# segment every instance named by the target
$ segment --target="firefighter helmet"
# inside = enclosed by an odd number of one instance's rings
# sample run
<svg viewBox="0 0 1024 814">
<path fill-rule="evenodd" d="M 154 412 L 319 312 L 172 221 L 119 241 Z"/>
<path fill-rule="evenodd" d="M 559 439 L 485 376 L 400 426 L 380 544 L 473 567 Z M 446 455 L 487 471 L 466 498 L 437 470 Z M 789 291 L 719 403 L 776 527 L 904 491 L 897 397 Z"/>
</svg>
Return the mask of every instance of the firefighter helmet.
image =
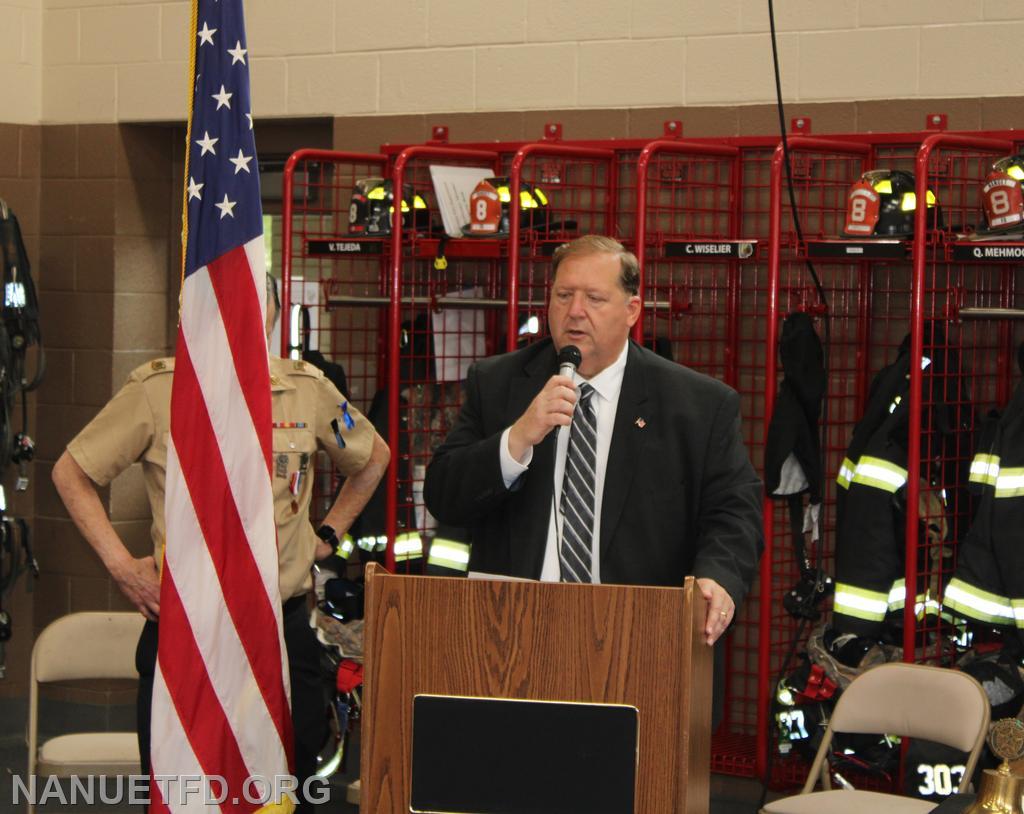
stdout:
<svg viewBox="0 0 1024 814">
<path fill-rule="evenodd" d="M 480 180 L 470 197 L 470 222 L 463 227 L 463 235 L 475 237 L 507 237 L 510 232 L 509 212 L 511 196 L 509 177 L 491 177 Z M 543 190 L 526 182 L 521 182 L 519 200 L 520 228 L 541 230 L 550 228 L 548 199 Z"/>
<path fill-rule="evenodd" d="M 836 702 L 842 691 L 839 685 L 831 679 L 823 668 L 805 655 L 801 666 L 778 682 L 772 705 L 772 712 L 778 736 L 778 753 L 785 755 L 796 752 L 809 759 L 817 753 Z M 850 768 L 858 775 L 865 774 L 888 777 L 899 758 L 899 740 L 888 736 L 852 733 L 834 733 L 829 763 L 839 771 L 845 772 Z"/>
<path fill-rule="evenodd" d="M 820 744 L 834 703 L 835 685 L 825 686 L 825 692 L 821 692 L 822 687 L 813 690 L 813 667 L 806 659 L 801 666 L 791 674 L 779 680 L 772 703 L 772 713 L 778 737 L 778 749 L 780 754 L 786 755 L 794 751 L 810 758 L 814 756 Z"/>
<path fill-rule="evenodd" d="M 344 577 L 335 577 L 327 580 L 324 584 L 324 599 L 320 607 L 322 611 L 344 622 L 350 622 L 364 617 L 364 584 L 354 582 Z"/>
<path fill-rule="evenodd" d="M 376 177 L 357 180 L 353 189 L 349 211 L 349 232 L 354 235 L 377 236 L 390 235 L 392 226 L 393 204 L 392 181 Z M 429 227 L 429 214 L 425 200 L 420 194 L 414 192 L 411 184 L 403 184 L 403 192 L 401 204 L 403 230 L 411 228 L 417 231 L 427 231 Z"/>
<path fill-rule="evenodd" d="M 1024 193 L 1021 186 L 1024 181 L 1024 153 L 1002 157 L 994 162 L 982 188 L 981 195 L 986 227 L 986 232 L 993 233 L 1019 228 L 1024 221 Z"/>
<path fill-rule="evenodd" d="M 917 206 L 915 180 L 913 173 L 900 170 L 876 169 L 865 172 L 857 182 L 852 185 L 848 193 L 846 215 L 842 236 L 848 238 L 908 237 L 914 235 L 914 219 Z M 941 212 L 936 197 L 932 191 L 927 190 L 928 228 L 942 228 Z"/>
</svg>

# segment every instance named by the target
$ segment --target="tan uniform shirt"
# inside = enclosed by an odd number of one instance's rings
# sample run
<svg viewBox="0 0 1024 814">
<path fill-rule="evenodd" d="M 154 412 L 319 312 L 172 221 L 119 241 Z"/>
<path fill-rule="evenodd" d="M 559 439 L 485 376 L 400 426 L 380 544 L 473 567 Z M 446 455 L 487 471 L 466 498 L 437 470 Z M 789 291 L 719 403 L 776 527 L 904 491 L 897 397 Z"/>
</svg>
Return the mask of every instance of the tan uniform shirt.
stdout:
<svg viewBox="0 0 1024 814">
<path fill-rule="evenodd" d="M 314 485 L 316 449 L 324 450 L 342 475 L 350 475 L 364 468 L 371 454 L 374 435 L 372 424 L 350 404 L 347 409 L 353 427 L 347 428 L 342 407 L 346 400 L 318 368 L 300 361 L 270 357 L 273 430 L 271 470 L 279 548 L 279 576 L 282 601 L 310 590 L 310 572 L 317 539 L 308 516 Z M 134 370 L 123 388 L 68 445 L 68 452 L 96 485 L 105 486 L 133 463 L 140 461 L 153 519 L 151 530 L 157 562 L 161 559 L 165 534 L 164 501 L 173 359 L 157 359 Z M 332 425 L 334 420 L 345 446 L 341 448 Z"/>
</svg>

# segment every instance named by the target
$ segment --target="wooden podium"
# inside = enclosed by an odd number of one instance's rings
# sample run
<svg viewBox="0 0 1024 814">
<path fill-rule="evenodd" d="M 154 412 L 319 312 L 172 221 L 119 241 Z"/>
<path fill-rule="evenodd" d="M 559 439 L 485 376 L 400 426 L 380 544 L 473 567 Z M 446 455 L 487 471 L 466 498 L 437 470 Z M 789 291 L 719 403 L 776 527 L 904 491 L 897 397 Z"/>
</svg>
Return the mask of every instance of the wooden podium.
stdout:
<svg viewBox="0 0 1024 814">
<path fill-rule="evenodd" d="M 638 710 L 634 811 L 638 814 L 708 812 L 709 785 L 712 649 L 702 641 L 706 603 L 690 577 L 682 589 L 392 575 L 371 563 L 366 578 L 365 681 L 361 757 L 361 810 L 370 814 L 409 814 L 412 788 L 413 698 L 419 694 L 628 705 Z"/>
</svg>

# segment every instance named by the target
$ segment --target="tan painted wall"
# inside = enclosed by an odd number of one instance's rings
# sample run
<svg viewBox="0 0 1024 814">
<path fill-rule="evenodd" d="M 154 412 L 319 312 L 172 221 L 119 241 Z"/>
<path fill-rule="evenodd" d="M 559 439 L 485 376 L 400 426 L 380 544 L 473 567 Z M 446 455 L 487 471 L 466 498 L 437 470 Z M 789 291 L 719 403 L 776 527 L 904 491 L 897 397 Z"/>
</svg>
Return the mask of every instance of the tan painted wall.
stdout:
<svg viewBox="0 0 1024 814">
<path fill-rule="evenodd" d="M 41 83 L 43 52 L 42 35 L 43 0 L 0 0 L 0 122 L 16 124 L 35 124 L 40 121 L 42 113 L 42 87 Z"/>
<path fill-rule="evenodd" d="M 265 116 L 439 113 L 508 110 L 759 104 L 774 99 L 766 0 L 377 0 L 249 0 L 246 4 L 255 114 Z M 905 98 L 1020 96 L 1024 90 L 1024 75 L 1018 69 L 1019 44 L 1024 37 L 1024 10 L 1018 0 L 781 0 L 776 8 L 785 92 L 788 103 Z M 185 114 L 188 0 L 25 0 L 8 16 L 27 16 L 43 2 L 42 122 L 178 121 Z M 30 121 L 41 103 L 26 99 L 22 115 Z M 33 54 L 31 36 L 22 33 L 21 50 Z M 0 15 L 0 42 L 15 36 L 4 32 Z"/>
</svg>

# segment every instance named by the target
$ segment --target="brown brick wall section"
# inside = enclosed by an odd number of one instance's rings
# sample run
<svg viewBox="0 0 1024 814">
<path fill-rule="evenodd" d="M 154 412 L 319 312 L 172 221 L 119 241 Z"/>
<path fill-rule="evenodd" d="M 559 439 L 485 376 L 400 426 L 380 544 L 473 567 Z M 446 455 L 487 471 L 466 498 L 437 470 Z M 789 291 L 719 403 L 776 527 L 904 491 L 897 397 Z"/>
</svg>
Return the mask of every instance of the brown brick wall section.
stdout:
<svg viewBox="0 0 1024 814">
<path fill-rule="evenodd" d="M 37 553 L 46 587 L 37 596 L 34 620 L 37 633 L 50 622 L 72 610 L 72 592 L 76 610 L 88 609 L 82 603 L 81 581 L 107 581 L 104 570 L 74 529 L 53 489 L 49 476 L 52 465 L 79 427 L 92 416 L 109 392 L 109 370 L 113 317 L 113 203 L 114 173 L 112 163 L 97 158 L 96 144 L 116 131 L 115 126 L 44 126 L 42 134 L 42 167 L 40 287 L 41 315 L 51 366 L 39 393 L 37 465 L 38 483 L 35 521 Z M 108 609 L 107 589 L 102 602 L 94 601 L 89 609 Z M 80 156 L 80 140 L 86 154 Z"/>
<path fill-rule="evenodd" d="M 44 587 L 36 595 L 33 624 L 36 633 L 54 619 L 68 612 L 130 608 L 100 563 L 69 520 L 49 478 L 51 468 L 69 441 L 116 391 L 137 363 L 168 353 L 167 308 L 172 229 L 172 155 L 181 149 L 166 127 L 120 125 L 43 126 L 41 139 L 40 296 L 50 369 L 39 392 L 37 474 L 34 527 Z M 101 497 L 127 547 L 138 556 L 149 552 L 148 508 L 139 498 L 141 474 L 136 468 L 125 474 L 118 486 L 101 490 Z M 125 697 L 100 685 L 57 689 L 46 694 L 70 701 L 123 704 Z"/>
</svg>

